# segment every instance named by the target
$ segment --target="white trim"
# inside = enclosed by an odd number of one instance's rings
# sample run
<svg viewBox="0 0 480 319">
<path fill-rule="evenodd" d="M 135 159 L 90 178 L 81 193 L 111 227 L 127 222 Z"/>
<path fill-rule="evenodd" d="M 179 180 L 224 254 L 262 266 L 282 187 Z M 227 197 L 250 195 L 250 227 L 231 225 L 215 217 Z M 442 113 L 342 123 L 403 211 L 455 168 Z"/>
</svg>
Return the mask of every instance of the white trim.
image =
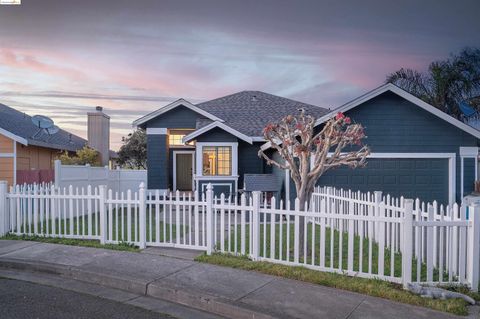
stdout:
<svg viewBox="0 0 480 319">
<path fill-rule="evenodd" d="M 13 142 L 14 152 L 14 165 L 13 180 L 13 184 L 14 186 L 17 185 L 17 142 L 15 141 Z"/>
<path fill-rule="evenodd" d="M 149 135 L 167 135 L 168 131 L 168 129 L 166 128 L 156 128 L 150 127 L 146 129 L 146 134 Z"/>
<path fill-rule="evenodd" d="M 253 140 L 251 141 L 256 142 L 264 142 L 266 141 L 264 137 L 260 136 L 255 136 L 250 138 Z"/>
<path fill-rule="evenodd" d="M 318 125 L 335 116 L 339 112 L 345 112 L 375 97 L 388 91 L 390 91 L 400 96 L 414 104 L 444 120 L 466 132 L 480 139 L 480 131 L 473 128 L 443 112 L 395 85 L 390 83 L 387 83 L 345 104 L 316 120 L 315 125 Z"/>
<path fill-rule="evenodd" d="M 394 159 L 392 158 L 401 159 L 423 159 L 434 158 L 436 159 L 440 158 L 449 159 L 449 204 L 455 203 L 456 199 L 456 153 L 371 153 L 367 158 L 375 158 Z M 313 165 L 313 155 L 311 158 L 311 165 Z M 333 154 L 332 152 L 328 154 Z"/>
<path fill-rule="evenodd" d="M 260 149 L 263 151 L 264 151 L 270 148 L 271 146 L 271 142 L 269 141 L 261 145 Z"/>
<path fill-rule="evenodd" d="M 0 128 L 0 134 L 1 134 L 9 138 L 26 146 L 28 145 L 28 141 L 26 139 L 16 135 L 2 128 Z"/>
<path fill-rule="evenodd" d="M 231 195 L 232 193 L 232 183 L 208 183 L 211 184 L 213 186 L 217 185 L 220 186 L 229 186 L 229 190 Z M 208 186 L 208 184 L 202 184 L 202 193 L 206 191 L 205 190 L 206 186 Z"/>
<path fill-rule="evenodd" d="M 217 117 L 212 114 L 201 109 L 188 101 L 184 99 L 179 99 L 163 107 L 144 116 L 136 120 L 131 124 L 134 126 L 138 126 L 154 118 L 175 108 L 179 106 L 184 106 L 190 109 L 195 112 L 200 114 L 214 121 L 218 121 L 223 122 L 223 120 Z"/>
<path fill-rule="evenodd" d="M 203 176 L 195 175 L 195 179 L 198 180 L 232 180 L 237 179 L 240 177 L 237 175 L 231 175 L 225 176 L 227 175 L 211 176 Z"/>
<path fill-rule="evenodd" d="M 177 154 L 191 154 L 192 156 L 192 192 L 195 188 L 194 180 L 195 172 L 195 151 L 188 151 L 182 150 L 184 151 L 173 151 L 173 189 L 174 193 L 177 189 L 176 184 L 176 158 Z"/>
<path fill-rule="evenodd" d="M 232 168 L 231 175 L 226 177 L 233 177 L 238 175 L 238 142 L 196 142 L 196 172 L 198 173 L 197 177 L 203 177 L 202 162 L 202 154 L 204 146 L 230 146 L 232 150 Z M 216 176 L 209 176 L 207 177 L 224 177 L 226 175 Z"/>
<path fill-rule="evenodd" d="M 15 153 L 0 153 L 0 158 L 8 158 L 15 157 Z"/>
<path fill-rule="evenodd" d="M 367 157 L 372 158 L 451 158 L 455 158 L 457 154 L 453 153 L 372 153 Z"/>
<path fill-rule="evenodd" d="M 240 139 L 241 139 L 250 144 L 254 143 L 253 142 L 252 138 L 218 121 L 215 121 L 206 126 L 199 129 L 185 136 L 182 140 L 185 144 L 186 143 L 190 141 L 204 133 L 211 130 L 212 129 L 217 127 L 235 136 Z"/>
<path fill-rule="evenodd" d="M 460 156 L 463 157 L 471 157 L 475 158 L 478 156 L 479 148 L 477 147 L 460 147 L 459 152 Z"/>
</svg>

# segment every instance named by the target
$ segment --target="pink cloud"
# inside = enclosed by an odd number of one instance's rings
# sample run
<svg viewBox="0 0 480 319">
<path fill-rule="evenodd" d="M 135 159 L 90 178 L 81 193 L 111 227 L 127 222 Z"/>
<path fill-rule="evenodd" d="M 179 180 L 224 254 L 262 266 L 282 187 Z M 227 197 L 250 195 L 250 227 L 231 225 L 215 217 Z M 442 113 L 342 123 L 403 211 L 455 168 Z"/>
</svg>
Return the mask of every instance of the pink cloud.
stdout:
<svg viewBox="0 0 480 319">
<path fill-rule="evenodd" d="M 38 53 L 34 51 L 20 52 L 9 49 L 2 49 L 0 52 L 0 63 L 1 63 L 8 67 L 16 69 L 22 69 L 47 75 L 64 77 L 78 81 L 87 79 L 87 76 L 82 72 L 76 69 L 68 67 L 64 67 L 50 63 L 41 62 Z"/>
</svg>

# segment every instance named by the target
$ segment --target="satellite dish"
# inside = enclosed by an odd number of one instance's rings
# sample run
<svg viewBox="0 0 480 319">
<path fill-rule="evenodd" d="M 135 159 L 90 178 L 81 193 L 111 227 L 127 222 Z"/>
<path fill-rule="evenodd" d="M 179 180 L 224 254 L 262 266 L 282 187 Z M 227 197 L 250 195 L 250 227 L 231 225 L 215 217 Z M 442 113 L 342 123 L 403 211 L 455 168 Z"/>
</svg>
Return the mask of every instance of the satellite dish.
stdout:
<svg viewBox="0 0 480 319">
<path fill-rule="evenodd" d="M 55 125 L 54 124 L 53 120 L 48 117 L 41 115 L 36 115 L 32 117 L 32 121 L 34 125 L 35 125 L 40 129 L 46 129 L 50 128 Z"/>
<path fill-rule="evenodd" d="M 44 130 L 50 135 L 56 134 L 60 129 L 58 126 L 54 125 L 49 128 L 45 128 Z"/>
<path fill-rule="evenodd" d="M 40 132 L 44 132 L 48 134 L 48 135 L 52 135 L 56 133 L 60 130 L 58 126 L 54 125 L 54 121 L 50 118 L 46 116 L 40 115 L 36 115 L 31 118 L 33 124 L 38 127 L 39 130 L 35 133 L 33 137 L 37 136 Z"/>
</svg>

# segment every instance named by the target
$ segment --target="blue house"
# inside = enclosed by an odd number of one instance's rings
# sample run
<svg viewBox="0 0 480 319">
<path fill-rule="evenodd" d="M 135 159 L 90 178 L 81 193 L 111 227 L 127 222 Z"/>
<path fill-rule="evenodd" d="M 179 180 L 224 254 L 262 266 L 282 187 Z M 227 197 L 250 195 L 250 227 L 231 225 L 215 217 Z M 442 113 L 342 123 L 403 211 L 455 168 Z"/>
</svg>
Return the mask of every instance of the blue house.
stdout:
<svg viewBox="0 0 480 319">
<path fill-rule="evenodd" d="M 304 108 L 311 114 L 318 118 L 328 113 L 326 109 L 257 91 L 245 91 L 194 105 L 182 98 L 135 121 L 134 125 L 146 129 L 147 143 L 148 188 L 152 189 L 189 191 L 194 190 L 204 191 L 208 183 L 212 184 L 216 193 L 234 194 L 243 189 L 256 189 L 255 185 L 245 185 L 244 175 L 250 175 L 248 181 L 252 183 L 256 181 L 263 186 L 275 187 L 280 191 L 282 183 L 280 179 L 273 185 L 265 185 L 265 180 L 273 181 L 263 175 L 272 173 L 272 168 L 257 156 L 260 146 L 266 142 L 262 136 L 262 130 L 268 123 L 276 121 L 285 115 L 297 113 L 299 108 Z"/>
<path fill-rule="evenodd" d="M 341 111 L 366 128 L 367 142 L 372 152 L 366 168 L 356 169 L 343 168 L 329 171 L 319 179 L 318 184 L 363 191 L 379 190 L 394 196 L 402 196 L 446 204 L 461 200 L 463 196 L 472 192 L 478 175 L 478 150 L 480 135 L 479 131 L 448 115 L 392 84 L 386 84 L 331 111 L 323 108 L 257 91 L 245 91 L 194 105 L 186 100 L 180 99 L 135 121 L 134 125 L 147 130 L 148 189 L 204 191 L 207 184 L 211 182 L 216 193 L 236 194 L 241 191 L 258 190 L 263 187 L 270 192 L 275 189 L 285 197 L 294 198 L 295 189 L 287 172 L 268 166 L 257 154 L 261 146 L 275 156 L 263 138 L 262 131 L 266 124 L 277 121 L 285 115 L 297 113 L 301 107 L 316 118 L 318 127 Z"/>
</svg>

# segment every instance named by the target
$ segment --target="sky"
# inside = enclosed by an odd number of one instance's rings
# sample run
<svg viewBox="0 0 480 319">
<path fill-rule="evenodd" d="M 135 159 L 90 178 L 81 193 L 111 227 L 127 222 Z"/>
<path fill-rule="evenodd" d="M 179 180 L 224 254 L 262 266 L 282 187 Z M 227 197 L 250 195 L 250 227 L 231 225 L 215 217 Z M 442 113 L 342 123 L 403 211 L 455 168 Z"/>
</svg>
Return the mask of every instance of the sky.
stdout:
<svg viewBox="0 0 480 319">
<path fill-rule="evenodd" d="M 19 6 L 0 6 L 0 102 L 32 115 L 41 114 L 49 116 L 61 127 L 86 138 L 86 113 L 99 104 L 111 118 L 111 148 L 117 150 L 121 145 L 121 138 L 131 132 L 134 120 L 179 98 L 195 103 L 246 90 L 258 90 L 332 109 L 382 84 L 388 74 L 402 67 L 425 71 L 431 61 L 443 59 L 467 46 L 480 47 L 480 0 L 411 0 L 398 1 L 382 0 L 344 1 L 260 0 L 252 1 L 206 0 L 176 1 L 152 0 L 23 0 Z"/>
</svg>

